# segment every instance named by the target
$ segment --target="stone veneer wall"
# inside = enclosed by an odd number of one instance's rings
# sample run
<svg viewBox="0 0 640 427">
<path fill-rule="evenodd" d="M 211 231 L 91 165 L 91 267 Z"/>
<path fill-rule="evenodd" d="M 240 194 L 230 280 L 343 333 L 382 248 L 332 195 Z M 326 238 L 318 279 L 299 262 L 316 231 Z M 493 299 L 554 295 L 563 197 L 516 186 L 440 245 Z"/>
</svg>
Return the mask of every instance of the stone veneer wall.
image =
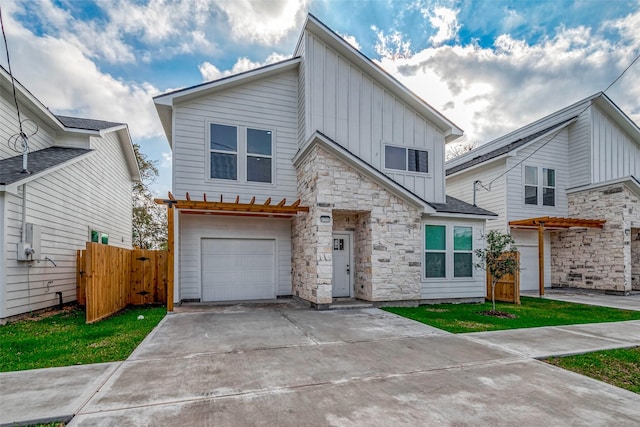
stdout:
<svg viewBox="0 0 640 427">
<path fill-rule="evenodd" d="M 312 148 L 297 167 L 298 193 L 302 204 L 311 207 L 307 214 L 298 214 L 292 224 L 293 251 L 292 256 L 293 280 L 293 294 L 317 304 L 330 304 L 332 300 L 332 233 L 344 225 L 344 214 L 349 212 L 349 219 L 357 212 L 356 235 L 356 297 L 372 301 L 413 300 L 420 299 L 421 277 L 421 213 L 418 209 L 390 193 L 317 145 Z M 328 223 L 319 222 L 322 215 L 328 215 L 333 219 Z"/>
<path fill-rule="evenodd" d="M 571 229 L 564 231 L 551 233 L 552 286 L 590 289 L 623 292 L 632 290 L 632 264 L 631 227 L 640 225 L 640 202 L 638 196 L 627 188 L 624 184 L 614 184 L 606 187 L 568 194 L 568 209 L 570 217 L 589 219 L 606 219 L 603 229 Z"/>
</svg>

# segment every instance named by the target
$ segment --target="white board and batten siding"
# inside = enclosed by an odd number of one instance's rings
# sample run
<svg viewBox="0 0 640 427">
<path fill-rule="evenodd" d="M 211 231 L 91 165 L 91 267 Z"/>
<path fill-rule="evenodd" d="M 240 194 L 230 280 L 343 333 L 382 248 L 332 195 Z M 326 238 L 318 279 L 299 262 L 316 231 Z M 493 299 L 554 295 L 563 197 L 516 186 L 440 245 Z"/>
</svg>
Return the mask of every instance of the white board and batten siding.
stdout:
<svg viewBox="0 0 640 427">
<path fill-rule="evenodd" d="M 591 161 L 593 166 L 592 175 L 592 183 L 594 184 L 631 176 L 640 177 L 640 145 L 632 140 L 624 131 L 596 106 L 591 107 L 592 117 L 593 148 Z"/>
<path fill-rule="evenodd" d="M 298 149 L 298 79 L 297 70 L 287 71 L 246 84 L 174 105 L 173 172 L 173 194 L 178 198 L 184 198 L 188 191 L 193 200 L 201 200 L 205 192 L 209 200 L 214 200 L 222 194 L 226 200 L 234 200 L 238 194 L 243 202 L 247 202 L 255 195 L 257 204 L 270 197 L 277 203 L 282 197 L 293 203 L 297 196 L 296 172 L 291 160 Z M 275 163 L 271 183 L 247 183 L 241 173 L 244 146 L 239 143 L 238 170 L 238 180 L 210 179 L 209 129 L 211 123 L 260 129 L 272 131 L 272 158 Z"/>
<path fill-rule="evenodd" d="M 486 224 L 487 231 L 492 230 L 497 230 L 503 232 L 508 231 L 506 216 L 507 203 L 505 189 L 506 178 L 505 171 L 506 159 L 499 159 L 481 166 L 457 173 L 446 178 L 446 186 L 447 194 L 473 205 L 474 182 L 479 179 L 485 188 L 479 185 L 476 191 L 476 202 L 477 206 L 497 214 L 498 218 L 489 218 Z"/>
<path fill-rule="evenodd" d="M 317 130 L 342 145 L 361 159 L 387 174 L 393 179 L 426 200 L 440 203 L 445 201 L 444 180 L 444 134 L 426 119 L 404 103 L 365 72 L 310 33 L 306 33 L 304 41 L 305 63 L 305 136 L 302 143 Z M 385 144 L 408 147 L 428 151 L 428 174 L 384 170 L 384 148 Z"/>
<path fill-rule="evenodd" d="M 57 304 L 56 292 L 61 291 L 65 302 L 75 300 L 76 284 L 76 250 L 84 248 L 89 238 L 90 229 L 108 233 L 110 245 L 130 248 L 132 243 L 131 190 L 131 176 L 116 133 L 112 132 L 101 138 L 92 136 L 91 145 L 95 152 L 82 160 L 27 183 L 27 222 L 40 227 L 40 253 L 35 255 L 38 261 L 31 264 L 17 261 L 17 244 L 21 238 L 22 205 L 21 186 L 17 195 L 4 193 L 6 214 L 4 254 L 5 263 L 5 282 L 1 317 L 11 316 Z M 44 260 L 45 256 L 54 259 L 57 267 Z"/>
<path fill-rule="evenodd" d="M 227 300 L 253 298 L 257 295 L 261 298 L 270 296 L 267 278 L 272 274 L 274 287 L 271 296 L 291 295 L 291 224 L 289 219 L 255 218 L 182 214 L 179 223 L 180 245 L 178 250 L 180 262 L 178 300 Z M 208 289 L 215 279 L 218 283 L 224 278 L 230 282 L 226 284 L 222 283 L 227 289 L 209 293 Z M 212 259 L 217 255 L 230 251 L 234 253 L 233 260 L 227 259 L 231 264 L 224 265 L 223 259 Z M 242 290 L 232 289 L 247 285 L 246 283 L 258 284 L 259 290 L 247 288 L 244 295 Z M 240 262 L 248 263 L 243 274 L 240 270 Z M 263 272 L 266 277 L 257 277 L 259 271 Z M 221 277 L 211 278 L 211 274 L 217 274 Z M 272 269 L 267 263 L 272 259 Z"/>
<path fill-rule="evenodd" d="M 449 218 L 429 218 L 422 223 L 423 229 L 423 236 L 425 235 L 424 230 L 424 225 L 445 225 L 447 234 L 447 277 L 439 279 L 426 279 L 424 270 L 422 273 L 421 294 L 421 298 L 427 300 L 471 298 L 483 298 L 486 294 L 486 272 L 473 268 L 473 277 L 467 278 L 457 278 L 453 277 L 453 251 L 449 247 L 452 243 L 452 232 L 454 226 L 469 226 L 473 227 L 473 251 L 484 248 L 485 220 L 480 220 Z M 425 253 L 423 249 L 421 256 L 422 256 L 424 266 Z M 476 257 L 474 253 L 473 258 L 476 263 Z M 421 247 L 425 248 L 425 241 Z"/>
</svg>

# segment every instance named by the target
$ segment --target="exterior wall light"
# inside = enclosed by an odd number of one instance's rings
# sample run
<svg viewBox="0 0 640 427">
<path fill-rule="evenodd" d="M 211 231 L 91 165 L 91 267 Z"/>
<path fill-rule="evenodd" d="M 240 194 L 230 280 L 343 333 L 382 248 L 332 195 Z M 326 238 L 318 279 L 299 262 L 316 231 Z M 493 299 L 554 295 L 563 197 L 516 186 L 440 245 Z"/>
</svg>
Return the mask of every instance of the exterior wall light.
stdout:
<svg viewBox="0 0 640 427">
<path fill-rule="evenodd" d="M 324 215 L 320 216 L 320 222 L 323 223 L 330 223 L 331 219 L 331 217 L 327 215 Z"/>
</svg>

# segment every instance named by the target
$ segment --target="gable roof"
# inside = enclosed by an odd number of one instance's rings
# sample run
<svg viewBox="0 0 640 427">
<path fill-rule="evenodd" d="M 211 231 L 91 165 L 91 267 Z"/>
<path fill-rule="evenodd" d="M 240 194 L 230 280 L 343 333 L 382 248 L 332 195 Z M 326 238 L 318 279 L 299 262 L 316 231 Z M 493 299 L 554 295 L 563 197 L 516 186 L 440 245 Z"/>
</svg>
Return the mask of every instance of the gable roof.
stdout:
<svg viewBox="0 0 640 427">
<path fill-rule="evenodd" d="M 446 195 L 446 203 L 438 203 L 428 202 L 413 192 L 397 182 L 370 164 L 366 162 L 332 139 L 317 130 L 314 133 L 297 152 L 293 159 L 293 163 L 296 164 L 302 160 L 310 151 L 313 146 L 320 145 L 328 151 L 388 191 L 422 209 L 424 214 L 432 215 L 440 213 L 485 217 L 490 216 L 498 216 L 494 213 Z"/>
<path fill-rule="evenodd" d="M 46 172 L 50 172 L 74 160 L 79 160 L 79 157 L 95 151 L 90 149 L 59 147 L 51 147 L 29 153 L 28 162 L 28 167 L 29 173 L 22 173 L 22 155 L 19 155 L 0 160 L 0 186 L 6 186 L 20 182 L 29 179 L 33 179 L 41 175 Z"/>
<path fill-rule="evenodd" d="M 133 181 L 140 181 L 140 173 L 131 138 L 127 124 L 92 119 L 55 115 L 19 81 L 10 75 L 6 69 L 0 65 L 0 87 L 6 88 L 8 92 L 12 94 L 12 79 L 15 84 L 16 97 L 21 104 L 26 106 L 36 117 L 55 131 L 59 132 L 101 137 L 110 132 L 116 132 Z M 32 153 L 29 160 L 31 164 Z"/>
<path fill-rule="evenodd" d="M 574 121 L 578 116 L 567 119 L 566 121 L 554 125 L 522 138 L 516 140 L 487 153 L 479 155 L 465 162 L 446 169 L 446 176 L 448 176 L 496 158 L 503 156 L 503 155 L 541 139 L 555 131 L 563 128 Z"/>
<path fill-rule="evenodd" d="M 446 163 L 446 176 L 452 175 L 461 171 L 499 158 L 503 155 L 536 141 L 548 134 L 573 123 L 579 116 L 594 105 L 601 109 L 640 145 L 640 129 L 604 92 L 599 92 L 553 113 L 502 136 L 451 160 Z"/>
<path fill-rule="evenodd" d="M 454 123 L 401 83 L 386 71 L 332 30 L 312 14 L 308 14 L 304 27 L 299 39 L 296 52 L 303 39 L 304 31 L 309 32 L 355 64 L 377 83 L 381 85 L 413 108 L 419 113 L 427 118 L 439 129 L 444 133 L 446 142 L 450 142 L 462 136 L 463 130 Z"/>
<path fill-rule="evenodd" d="M 126 124 L 92 119 L 56 115 L 55 117 L 67 128 L 80 129 L 87 130 L 100 131 L 109 129 L 117 127 L 126 126 Z"/>
<path fill-rule="evenodd" d="M 322 40 L 333 49 L 343 55 L 355 64 L 374 80 L 429 120 L 445 135 L 445 141 L 452 141 L 462 136 L 463 130 L 436 110 L 362 53 L 353 47 L 314 16 L 309 13 L 299 38 L 298 46 L 307 31 Z M 226 89 L 272 75 L 297 68 L 303 60 L 299 55 L 286 60 L 222 78 L 162 94 L 153 98 L 155 105 L 170 146 L 172 146 L 172 106 L 178 103 Z M 295 52 L 299 51 L 297 45 Z"/>
</svg>

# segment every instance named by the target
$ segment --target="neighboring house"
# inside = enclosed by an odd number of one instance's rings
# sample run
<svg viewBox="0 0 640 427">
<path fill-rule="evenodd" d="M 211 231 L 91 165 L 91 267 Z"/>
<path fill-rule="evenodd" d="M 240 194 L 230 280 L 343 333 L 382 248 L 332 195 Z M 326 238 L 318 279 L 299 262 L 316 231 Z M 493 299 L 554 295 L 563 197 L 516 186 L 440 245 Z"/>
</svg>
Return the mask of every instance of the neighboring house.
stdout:
<svg viewBox="0 0 640 427">
<path fill-rule="evenodd" d="M 598 93 L 447 162 L 447 189 L 450 194 L 469 202 L 476 200 L 478 204 L 499 214 L 498 220 L 488 223 L 488 228 L 512 233 L 522 258 L 521 289 L 526 290 L 539 290 L 539 246 L 544 250 L 544 286 L 594 289 L 624 293 L 640 287 L 640 129 L 603 93 Z M 538 228 L 542 233 L 543 246 L 538 245 Z"/>
<path fill-rule="evenodd" d="M 485 275 L 473 268 L 473 250 L 483 246 L 484 220 L 494 214 L 445 195 L 444 162 L 445 141 L 451 141 L 463 134 L 459 128 L 394 79 L 315 18 L 309 15 L 292 58 L 275 64 L 155 97 L 154 101 L 173 152 L 173 198 L 170 203 L 170 252 L 175 253 L 173 302 L 266 299 L 293 295 L 324 309 L 340 296 L 378 302 L 485 298 Z"/>
<path fill-rule="evenodd" d="M 58 304 L 60 292 L 64 302 L 76 300 L 76 249 L 84 249 L 86 242 L 92 240 L 111 245 L 130 248 L 132 236 L 132 183 L 140 179 L 138 167 L 128 129 L 125 124 L 54 115 L 24 87 L 16 81 L 16 93 L 25 133 L 29 138 L 28 173 L 23 173 L 22 155 L 14 150 L 11 143 L 19 132 L 19 126 L 10 75 L 0 66 L 0 263 L 0 320 Z M 24 252 L 29 248 L 35 250 L 30 256 Z M 26 206 L 23 198 L 26 192 Z"/>
</svg>

